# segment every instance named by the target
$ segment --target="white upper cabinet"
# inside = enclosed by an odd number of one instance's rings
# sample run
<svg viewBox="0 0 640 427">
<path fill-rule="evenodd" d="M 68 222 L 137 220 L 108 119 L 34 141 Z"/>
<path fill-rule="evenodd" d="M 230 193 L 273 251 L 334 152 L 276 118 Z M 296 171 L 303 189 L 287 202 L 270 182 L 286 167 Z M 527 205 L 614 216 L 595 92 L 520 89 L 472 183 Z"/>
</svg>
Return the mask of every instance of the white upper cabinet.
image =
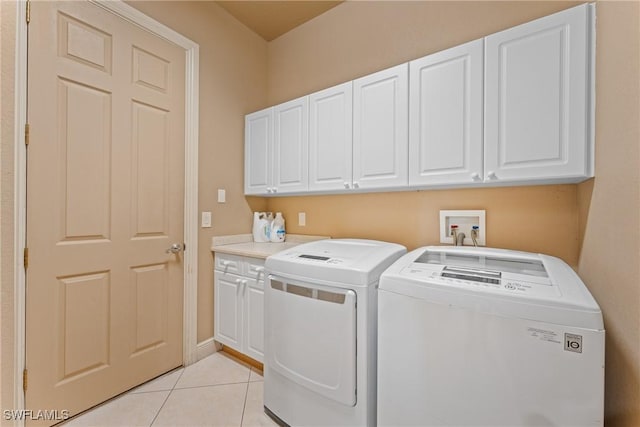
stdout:
<svg viewBox="0 0 640 427">
<path fill-rule="evenodd" d="M 308 109 L 308 95 L 273 107 L 274 126 L 273 149 L 273 180 L 272 193 L 285 193 L 306 191 L 308 187 L 308 124 L 309 120 Z"/>
<path fill-rule="evenodd" d="M 483 40 L 481 39 L 443 51 L 410 62 L 410 86 L 409 97 L 410 101 L 409 142 L 409 185 L 415 186 L 428 185 L 441 185 L 470 184 L 482 181 L 483 169 L 482 124 L 483 114 Z"/>
<path fill-rule="evenodd" d="M 272 166 L 273 108 L 268 108 L 245 116 L 245 154 L 244 175 L 245 179 L 244 184 L 246 195 L 255 194 L 267 194 L 272 185 Z"/>
<path fill-rule="evenodd" d="M 309 190 L 313 191 L 342 190 L 351 188 L 352 182 L 352 107 L 353 103 L 352 94 L 352 81 L 309 95 L 310 130 L 309 143 Z"/>
<path fill-rule="evenodd" d="M 353 83 L 354 102 L 353 107 L 353 187 L 365 189 L 375 188 L 380 189 L 406 186 L 408 181 L 408 65 L 407 63 L 357 79 Z"/>
<path fill-rule="evenodd" d="M 511 181 L 532 182 L 564 182 L 579 181 L 592 175 L 592 99 L 592 82 L 591 77 L 592 65 L 593 6 L 585 4 L 485 37 L 486 76 L 485 81 L 485 180 L 492 182 Z"/>
<path fill-rule="evenodd" d="M 584 4 L 492 35 L 391 68 L 246 116 L 245 129 L 245 194 L 274 195 L 430 188 L 563 183 L 580 182 L 594 175 L 594 93 L 595 5 Z"/>
</svg>

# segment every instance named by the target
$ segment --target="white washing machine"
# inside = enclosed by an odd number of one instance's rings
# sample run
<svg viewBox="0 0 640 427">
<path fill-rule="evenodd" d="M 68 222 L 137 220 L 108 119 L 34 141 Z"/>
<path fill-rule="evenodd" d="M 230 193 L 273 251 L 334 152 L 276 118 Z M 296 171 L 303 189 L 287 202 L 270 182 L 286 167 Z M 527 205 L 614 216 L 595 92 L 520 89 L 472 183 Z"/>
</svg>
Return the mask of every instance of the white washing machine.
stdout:
<svg viewBox="0 0 640 427">
<path fill-rule="evenodd" d="M 406 248 L 397 244 L 368 240 L 334 239 L 306 243 L 268 257 L 265 264 L 268 278 L 265 294 L 265 334 L 264 401 L 265 411 L 280 424 L 295 426 L 313 425 L 336 426 L 374 426 L 376 422 L 376 400 L 375 396 L 376 354 L 377 286 L 381 273 L 406 252 Z"/>
<path fill-rule="evenodd" d="M 600 308 L 575 272 L 560 259 L 543 255 L 487 248 L 428 247 L 415 250 L 402 257 L 381 276 L 379 289 L 378 334 L 378 425 L 383 426 L 421 425 L 454 426 L 482 425 L 487 426 L 601 426 L 603 422 L 605 332 Z"/>
</svg>

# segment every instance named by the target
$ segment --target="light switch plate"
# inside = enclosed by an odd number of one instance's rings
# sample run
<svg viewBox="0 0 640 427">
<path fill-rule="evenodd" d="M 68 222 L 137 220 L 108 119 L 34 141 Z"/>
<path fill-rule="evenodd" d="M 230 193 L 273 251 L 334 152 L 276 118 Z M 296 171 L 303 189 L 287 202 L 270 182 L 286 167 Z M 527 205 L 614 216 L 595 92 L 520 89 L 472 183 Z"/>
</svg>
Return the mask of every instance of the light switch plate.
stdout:
<svg viewBox="0 0 640 427">
<path fill-rule="evenodd" d="M 218 189 L 218 203 L 225 203 L 226 201 L 226 193 L 225 189 Z"/>
<path fill-rule="evenodd" d="M 304 212 L 299 212 L 298 215 L 298 226 L 306 226 L 306 213 Z"/>
<path fill-rule="evenodd" d="M 201 227 L 206 228 L 210 228 L 212 225 L 212 216 L 211 212 L 204 212 L 203 210 L 201 218 Z"/>
<path fill-rule="evenodd" d="M 458 231 L 465 234 L 465 238 L 463 242 L 464 246 L 473 246 L 473 242 L 471 238 L 471 230 L 474 225 L 479 227 L 477 242 L 479 246 L 486 246 L 486 210 L 440 210 L 440 243 L 449 244 L 454 244 L 451 234 L 451 225 L 458 225 Z"/>
</svg>

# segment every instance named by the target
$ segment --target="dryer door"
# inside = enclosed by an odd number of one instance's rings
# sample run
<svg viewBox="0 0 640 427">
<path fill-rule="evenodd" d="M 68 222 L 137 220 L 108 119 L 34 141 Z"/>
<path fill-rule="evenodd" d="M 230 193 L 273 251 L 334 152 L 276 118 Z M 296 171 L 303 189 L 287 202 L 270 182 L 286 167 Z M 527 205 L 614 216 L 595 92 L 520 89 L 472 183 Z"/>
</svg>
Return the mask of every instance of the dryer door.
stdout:
<svg viewBox="0 0 640 427">
<path fill-rule="evenodd" d="M 266 313 L 268 328 L 266 333 L 267 345 L 265 357 L 273 370 L 302 386 L 335 401 L 350 406 L 356 405 L 356 293 L 350 290 L 306 283 L 274 276 L 270 276 L 266 299 Z"/>
</svg>

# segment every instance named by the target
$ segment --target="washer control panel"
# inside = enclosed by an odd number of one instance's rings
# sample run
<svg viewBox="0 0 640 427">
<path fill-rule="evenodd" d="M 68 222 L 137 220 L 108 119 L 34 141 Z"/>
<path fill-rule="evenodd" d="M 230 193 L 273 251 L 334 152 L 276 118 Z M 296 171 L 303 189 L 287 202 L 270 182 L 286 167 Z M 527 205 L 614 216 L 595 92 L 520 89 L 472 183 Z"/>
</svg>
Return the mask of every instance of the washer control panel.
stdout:
<svg viewBox="0 0 640 427">
<path fill-rule="evenodd" d="M 454 267 L 429 265 L 429 266 L 413 264 L 402 270 L 401 274 L 417 280 L 439 285 L 486 291 L 535 296 L 556 296 L 561 295 L 557 287 L 546 284 L 525 281 L 508 273 L 485 270 L 462 269 Z"/>
</svg>

